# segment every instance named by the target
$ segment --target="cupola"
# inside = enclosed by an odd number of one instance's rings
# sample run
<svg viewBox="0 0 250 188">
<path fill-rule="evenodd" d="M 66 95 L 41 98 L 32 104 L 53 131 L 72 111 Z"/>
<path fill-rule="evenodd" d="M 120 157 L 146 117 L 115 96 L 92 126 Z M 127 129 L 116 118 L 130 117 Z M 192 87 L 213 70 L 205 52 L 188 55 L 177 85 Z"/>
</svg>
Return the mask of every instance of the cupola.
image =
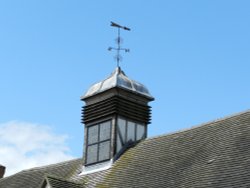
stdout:
<svg viewBox="0 0 250 188">
<path fill-rule="evenodd" d="M 147 104 L 154 99 L 144 85 L 127 77 L 120 67 L 117 67 L 109 77 L 91 86 L 86 93 L 80 99 L 85 102 L 82 113 L 83 117 L 82 122 L 84 123 L 85 129 L 84 147 L 85 167 L 109 161 L 114 161 L 120 157 L 124 151 L 138 142 L 147 137 L 147 127 L 151 119 L 151 107 Z"/>
</svg>

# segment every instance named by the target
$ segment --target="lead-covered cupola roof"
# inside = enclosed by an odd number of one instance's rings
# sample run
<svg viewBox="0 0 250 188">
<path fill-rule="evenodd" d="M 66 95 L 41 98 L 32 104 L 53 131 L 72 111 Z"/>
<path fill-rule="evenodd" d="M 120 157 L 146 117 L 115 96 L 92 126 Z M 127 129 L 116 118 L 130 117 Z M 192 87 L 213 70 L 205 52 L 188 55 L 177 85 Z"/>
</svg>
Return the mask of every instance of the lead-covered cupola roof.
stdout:
<svg viewBox="0 0 250 188">
<path fill-rule="evenodd" d="M 122 71 L 120 67 L 117 67 L 108 78 L 107 78 L 102 81 L 95 84 L 91 86 L 88 90 L 81 98 L 84 99 L 103 92 L 112 88 L 118 87 L 123 89 L 128 90 L 135 93 L 140 94 L 152 100 L 154 99 L 146 87 L 142 84 L 136 81 L 132 80 L 126 76 L 126 74 Z"/>
</svg>

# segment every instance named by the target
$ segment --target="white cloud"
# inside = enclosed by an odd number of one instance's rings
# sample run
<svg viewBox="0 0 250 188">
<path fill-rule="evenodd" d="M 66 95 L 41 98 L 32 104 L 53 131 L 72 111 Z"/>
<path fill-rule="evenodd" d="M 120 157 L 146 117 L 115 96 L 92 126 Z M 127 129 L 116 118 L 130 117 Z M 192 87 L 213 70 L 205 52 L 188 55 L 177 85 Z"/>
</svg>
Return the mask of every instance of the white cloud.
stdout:
<svg viewBox="0 0 250 188">
<path fill-rule="evenodd" d="M 0 164 L 6 166 L 6 172 L 5 176 L 13 174 L 24 169 L 50 164 L 74 158 L 70 153 L 69 149 L 66 145 L 67 135 L 62 135 L 54 134 L 49 126 L 35 124 L 24 122 L 12 121 L 6 123 L 0 124 Z"/>
</svg>

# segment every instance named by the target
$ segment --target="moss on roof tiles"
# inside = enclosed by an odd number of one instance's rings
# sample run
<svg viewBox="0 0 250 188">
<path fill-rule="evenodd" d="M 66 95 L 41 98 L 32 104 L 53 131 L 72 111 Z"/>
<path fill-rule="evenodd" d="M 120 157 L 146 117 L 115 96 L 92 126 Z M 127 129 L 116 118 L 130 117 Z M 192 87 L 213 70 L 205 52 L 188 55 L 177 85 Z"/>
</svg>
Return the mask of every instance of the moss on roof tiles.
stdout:
<svg viewBox="0 0 250 188">
<path fill-rule="evenodd" d="M 230 187 L 235 188 L 250 188 L 250 110 L 239 114 L 211 122 L 183 131 L 175 133 L 147 139 L 141 142 L 134 147 L 128 150 L 114 163 L 110 169 L 90 174 L 79 176 L 78 172 L 81 167 L 82 163 L 80 159 L 56 165 L 24 171 L 11 177 L 0 180 L 0 188 L 34 187 L 43 175 L 46 173 L 64 178 L 68 181 L 75 180 L 80 184 L 84 182 L 87 188 L 98 187 L 104 188 L 109 187 L 109 188 L 130 187 L 157 187 L 180 188 L 186 187 L 199 188 L 207 187 L 216 188 Z M 23 186 L 25 182 L 29 186 Z"/>
<path fill-rule="evenodd" d="M 247 187 L 250 183 L 250 118 L 250 111 L 248 111 L 237 115 L 211 122 L 195 128 L 172 134 L 148 139 L 142 142 L 135 147 L 127 151 L 113 166 L 106 174 L 102 181 L 98 183 L 96 187 L 168 187 L 172 188 L 181 187 L 190 187 L 194 188 L 207 187 Z"/>
</svg>

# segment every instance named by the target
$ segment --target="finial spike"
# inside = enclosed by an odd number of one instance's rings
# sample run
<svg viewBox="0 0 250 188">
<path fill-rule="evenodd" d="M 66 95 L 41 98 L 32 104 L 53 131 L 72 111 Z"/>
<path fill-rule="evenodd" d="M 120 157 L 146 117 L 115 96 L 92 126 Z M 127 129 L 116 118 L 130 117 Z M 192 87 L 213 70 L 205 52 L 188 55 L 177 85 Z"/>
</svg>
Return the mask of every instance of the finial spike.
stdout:
<svg viewBox="0 0 250 188">
<path fill-rule="evenodd" d="M 119 64 L 122 59 L 122 56 L 120 55 L 120 51 L 122 51 L 122 50 L 126 52 L 129 52 L 130 50 L 125 48 L 121 48 L 121 44 L 122 38 L 120 36 L 120 30 L 121 28 L 125 30 L 130 31 L 131 29 L 125 26 L 122 26 L 118 24 L 111 21 L 111 26 L 113 27 L 117 27 L 118 29 L 118 36 L 116 40 L 117 44 L 117 48 L 111 47 L 108 48 L 109 51 L 114 50 L 118 51 L 117 52 L 116 56 L 115 57 L 117 63 L 117 67 L 121 66 Z"/>
</svg>

